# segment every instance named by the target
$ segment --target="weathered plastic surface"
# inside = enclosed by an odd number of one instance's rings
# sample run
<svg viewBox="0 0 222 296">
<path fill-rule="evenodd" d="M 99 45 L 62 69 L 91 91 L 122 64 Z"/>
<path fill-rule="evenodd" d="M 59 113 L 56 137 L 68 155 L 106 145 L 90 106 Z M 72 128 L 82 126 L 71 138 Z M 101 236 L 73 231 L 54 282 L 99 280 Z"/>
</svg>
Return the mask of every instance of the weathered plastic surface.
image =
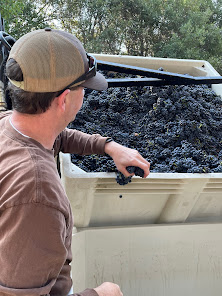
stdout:
<svg viewBox="0 0 222 296">
<path fill-rule="evenodd" d="M 146 296 L 150 295 L 155 296 L 207 296 L 211 295 L 216 296 L 221 296 L 222 286 L 222 257 L 221 253 L 222 247 L 222 224 L 188 224 L 184 225 L 165 225 L 111 228 L 95 228 L 81 230 L 73 236 L 73 262 L 72 275 L 74 282 L 74 291 L 77 292 L 89 287 L 94 287 L 105 281 L 112 281 L 120 285 L 124 295 L 131 296 Z"/>
<path fill-rule="evenodd" d="M 87 173 L 80 169 L 72 163 L 69 154 L 61 154 L 62 180 L 71 204 L 75 219 L 75 226 L 79 227 L 125 225 L 137 225 L 159 223 L 216 222 L 222 222 L 222 173 L 201 174 L 175 173 L 152 173 L 145 179 L 138 177 L 133 177 L 132 182 L 126 185 L 122 186 L 116 183 L 115 177 L 115 173 Z"/>
</svg>

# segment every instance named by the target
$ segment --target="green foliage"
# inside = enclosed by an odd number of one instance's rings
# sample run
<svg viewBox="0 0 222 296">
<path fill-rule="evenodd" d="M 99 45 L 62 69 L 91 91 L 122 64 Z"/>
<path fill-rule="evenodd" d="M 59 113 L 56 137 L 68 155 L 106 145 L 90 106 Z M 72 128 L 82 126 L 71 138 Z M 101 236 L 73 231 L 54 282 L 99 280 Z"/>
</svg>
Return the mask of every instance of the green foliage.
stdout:
<svg viewBox="0 0 222 296">
<path fill-rule="evenodd" d="M 106 0 L 38 0 L 34 1 L 28 0 L 1 0 L 1 6 L 0 11 L 5 20 L 6 27 L 6 31 L 14 37 L 17 38 L 29 31 L 50 25 L 51 27 L 64 29 L 76 35 L 83 43 L 87 51 L 101 53 L 164 57 L 191 59 L 203 59 L 208 61 L 215 67 L 218 72 L 222 74 L 222 62 L 221 58 L 222 46 L 222 0 Z"/>
<path fill-rule="evenodd" d="M 199 59 L 208 60 L 218 71 L 222 73 L 222 63 L 221 59 L 222 41 L 221 37 L 222 29 L 218 22 L 219 18 L 215 17 L 219 14 L 217 8 L 218 2 L 215 7 L 212 1 L 192 1 L 194 0 L 182 1 L 165 1 L 169 4 L 164 16 L 165 22 L 165 29 L 161 32 L 165 31 L 165 38 L 160 38 L 159 42 L 155 43 L 154 50 L 156 56 L 165 57 L 191 59 Z M 176 5 L 179 10 L 173 22 L 169 19 L 174 16 L 169 12 L 176 11 Z M 180 6 L 182 2 L 183 6 L 181 8 Z"/>
<path fill-rule="evenodd" d="M 50 18 L 50 14 L 46 12 L 48 7 L 43 5 L 41 1 L 35 0 L 37 1 L 27 0 L 29 1 L 16 0 L 18 1 L 10 0 L 1 0 L 1 14 L 5 21 L 5 31 L 16 39 L 29 32 L 33 30 L 43 28 L 47 26 Z"/>
<path fill-rule="evenodd" d="M 0 11 L 2 16 L 6 21 L 6 27 L 7 25 L 7 21 L 12 21 L 14 17 L 16 14 L 17 13 L 18 15 L 21 14 L 22 10 L 23 10 L 24 4 L 22 0 L 15 1 L 11 0 L 1 0 L 1 4 Z"/>
</svg>

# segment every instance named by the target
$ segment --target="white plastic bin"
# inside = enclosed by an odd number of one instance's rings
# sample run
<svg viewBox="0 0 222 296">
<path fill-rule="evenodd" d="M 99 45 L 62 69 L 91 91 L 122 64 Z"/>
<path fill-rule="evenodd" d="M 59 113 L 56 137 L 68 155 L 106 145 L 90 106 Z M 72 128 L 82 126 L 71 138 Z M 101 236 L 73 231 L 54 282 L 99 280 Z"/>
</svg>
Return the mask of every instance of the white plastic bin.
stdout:
<svg viewBox="0 0 222 296">
<path fill-rule="evenodd" d="M 89 287 L 95 287 L 106 281 L 111 281 L 120 285 L 124 296 L 188 296 L 221 296 L 222 286 L 222 179 L 222 173 L 200 174 L 152 173 L 145 180 L 138 177 L 132 177 L 132 183 L 122 186 L 116 183 L 115 173 L 86 173 L 71 162 L 70 155 L 60 153 L 62 183 L 70 200 L 75 219 L 72 246 L 73 254 L 72 273 L 75 293 Z M 205 61 L 184 60 L 102 55 L 95 55 L 97 59 L 155 69 L 162 67 L 166 71 L 197 76 L 215 76 L 219 75 L 211 65 Z M 213 85 L 213 90 L 222 97 L 222 85 Z"/>
</svg>

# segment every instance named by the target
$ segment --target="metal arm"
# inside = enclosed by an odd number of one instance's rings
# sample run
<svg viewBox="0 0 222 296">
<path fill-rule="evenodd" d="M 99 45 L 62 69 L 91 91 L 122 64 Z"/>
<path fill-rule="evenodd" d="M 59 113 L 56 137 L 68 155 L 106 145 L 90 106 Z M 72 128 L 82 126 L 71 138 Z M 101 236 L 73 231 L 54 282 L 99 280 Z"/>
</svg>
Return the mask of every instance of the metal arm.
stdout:
<svg viewBox="0 0 222 296">
<path fill-rule="evenodd" d="M 97 66 L 99 70 L 104 70 L 117 72 L 122 73 L 138 75 L 144 77 L 138 78 L 127 78 L 111 79 L 107 79 L 109 87 L 136 86 L 140 86 L 151 85 L 155 86 L 168 85 L 179 85 L 212 84 L 218 84 L 222 83 L 222 76 L 217 76 L 207 77 L 203 76 L 197 77 L 189 75 L 163 71 L 132 66 L 110 62 L 101 61 L 97 61 Z M 152 78 L 143 78 L 146 77 L 154 77 Z"/>
</svg>

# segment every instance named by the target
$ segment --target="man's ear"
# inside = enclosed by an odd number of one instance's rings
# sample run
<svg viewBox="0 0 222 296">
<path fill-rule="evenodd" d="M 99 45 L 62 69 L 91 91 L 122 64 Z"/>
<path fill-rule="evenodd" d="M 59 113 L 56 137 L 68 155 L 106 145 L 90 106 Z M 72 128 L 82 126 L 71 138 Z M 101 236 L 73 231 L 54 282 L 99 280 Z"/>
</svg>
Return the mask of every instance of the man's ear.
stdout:
<svg viewBox="0 0 222 296">
<path fill-rule="evenodd" d="M 65 111 L 66 103 L 67 97 L 66 99 L 67 95 L 71 92 L 70 91 L 69 89 L 66 89 L 63 93 L 56 98 L 57 100 L 57 106 L 58 106 L 60 110 Z"/>
</svg>

